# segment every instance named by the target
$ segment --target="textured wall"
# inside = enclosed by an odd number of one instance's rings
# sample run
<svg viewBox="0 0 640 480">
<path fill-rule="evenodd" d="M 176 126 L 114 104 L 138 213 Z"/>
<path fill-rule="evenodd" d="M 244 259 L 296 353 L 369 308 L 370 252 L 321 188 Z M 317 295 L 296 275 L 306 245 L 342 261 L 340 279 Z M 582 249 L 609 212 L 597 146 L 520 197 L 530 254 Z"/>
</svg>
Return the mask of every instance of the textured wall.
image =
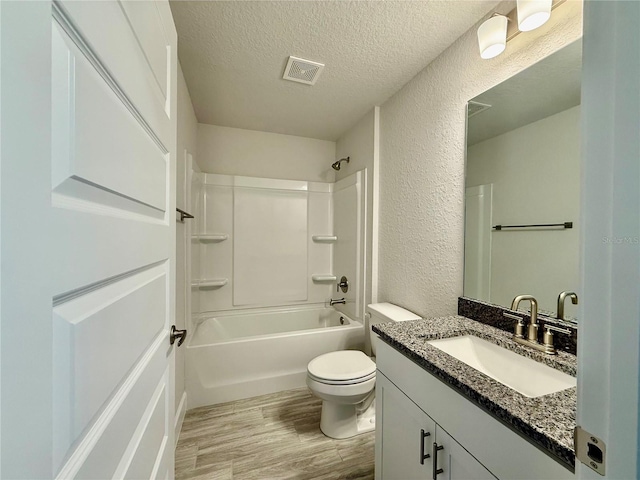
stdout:
<svg viewBox="0 0 640 480">
<path fill-rule="evenodd" d="M 179 36 L 179 54 L 200 122 L 252 130 L 274 132 L 335 141 L 375 104 L 386 100 L 473 24 L 477 18 L 489 11 L 500 0 L 440 1 L 172 1 L 171 5 Z M 327 64 L 316 85 L 310 86 L 281 80 L 289 54 Z"/>
<path fill-rule="evenodd" d="M 358 122 L 339 138 L 336 144 L 336 160 L 349 156 L 351 161 L 348 164 L 344 162 L 341 165 L 341 170 L 336 173 L 336 179 L 340 180 L 356 172 L 365 168 L 371 168 L 373 164 L 374 148 L 374 124 L 375 108 L 362 117 Z"/>
<path fill-rule="evenodd" d="M 393 302 L 424 316 L 444 315 L 456 312 L 458 296 L 462 294 L 463 276 L 463 261 L 465 121 L 466 101 L 582 36 L 582 2 L 569 0 L 554 11 L 551 20 L 538 30 L 521 34 L 508 43 L 506 52 L 494 59 L 485 61 L 479 57 L 476 34 L 477 26 L 473 27 L 381 107 L 381 114 L 379 300 Z M 505 13 L 514 7 L 514 3 L 504 2 L 497 10 Z"/>
<path fill-rule="evenodd" d="M 288 135 L 203 124 L 198 124 L 198 163 L 204 172 L 220 174 L 309 181 L 331 182 L 335 180 L 335 171 L 331 168 L 335 155 L 335 142 Z"/>
</svg>

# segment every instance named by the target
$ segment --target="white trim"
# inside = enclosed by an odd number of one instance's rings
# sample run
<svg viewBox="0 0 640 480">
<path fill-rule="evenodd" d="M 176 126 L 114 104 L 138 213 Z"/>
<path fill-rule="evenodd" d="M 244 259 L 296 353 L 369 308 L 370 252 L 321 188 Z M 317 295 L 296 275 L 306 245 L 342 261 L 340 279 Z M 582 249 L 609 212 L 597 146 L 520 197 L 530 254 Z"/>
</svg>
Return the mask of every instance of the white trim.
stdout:
<svg viewBox="0 0 640 480">
<path fill-rule="evenodd" d="M 2 203 L 1 187 L 2 183 L 1 181 L 2 175 L 2 149 L 0 149 L 0 212 L 2 211 L 1 207 Z M 0 309 L 0 347 L 2 344 L 2 333 L 5 329 L 4 324 L 2 321 L 2 309 Z M 0 222 L 0 264 L 2 264 L 1 260 L 2 258 L 2 222 Z M 0 139 L 2 136 L 3 130 L 1 118 L 5 115 L 2 115 L 2 109 L 0 108 Z M 0 107 L 2 106 L 2 75 L 0 75 Z M 0 304 L 1 302 L 3 292 L 2 287 L 2 275 L 0 275 Z M 2 13 L 3 9 L 0 3 L 0 26 L 2 26 Z M 2 438 L 4 435 L 0 434 L 0 452 L 2 452 Z M 1 364 L 2 366 L 2 361 L 1 346 L 0 349 L 0 371 L 2 371 Z M 4 398 L 2 395 L 2 382 L 0 382 L 0 398 Z M 2 472 L 2 455 L 0 455 L 0 472 Z M 0 35 L 0 51 L 2 53 L 2 36 Z M 2 413 L 0 409 L 0 425 L 2 425 Z M 0 53 L 0 64 L 2 59 L 2 54 Z M 0 431 L 1 434 L 4 431 Z"/>
<path fill-rule="evenodd" d="M 184 391 L 177 409 L 176 412 L 174 426 L 175 435 L 174 436 L 175 441 L 174 450 L 178 443 L 179 437 L 183 424 L 187 409 L 187 393 L 188 392 Z"/>
<path fill-rule="evenodd" d="M 360 194 L 361 202 L 361 210 L 362 219 L 360 223 L 361 229 L 361 236 L 359 242 L 361 246 L 361 259 L 360 274 L 361 281 L 360 298 L 359 318 L 364 324 L 365 315 L 367 304 L 367 298 L 368 284 L 371 278 L 367 275 L 368 271 L 368 244 L 367 240 L 368 228 L 368 189 L 370 188 L 368 180 L 368 168 L 364 168 L 361 172 L 361 190 Z"/>
<path fill-rule="evenodd" d="M 379 209 L 380 201 L 379 197 L 380 191 L 380 106 L 374 106 L 374 147 L 372 181 L 372 213 L 372 246 L 371 275 L 371 303 L 378 303 L 378 266 L 379 246 L 378 242 L 379 238 Z"/>
<path fill-rule="evenodd" d="M 166 402 L 165 397 L 174 393 L 168 391 L 167 373 L 166 371 L 160 382 L 156 388 L 146 409 L 136 429 L 122 458 L 113 475 L 113 478 L 125 478 L 138 451 L 142 442 L 144 441 L 144 435 L 148 428 L 151 421 L 161 402 Z M 158 456 L 154 463 L 154 471 L 151 478 L 157 478 L 156 474 L 165 448 L 166 436 L 165 436 L 158 452 Z M 164 408 L 167 407 L 165 403 Z"/>
<path fill-rule="evenodd" d="M 147 351 L 122 386 L 117 392 L 86 435 L 84 437 L 69 459 L 56 476 L 56 479 L 63 479 L 74 478 L 92 451 L 130 393 L 133 388 L 137 383 L 158 350 L 164 347 L 167 339 L 167 333 L 163 329 L 158 335 L 152 345 Z"/>
</svg>

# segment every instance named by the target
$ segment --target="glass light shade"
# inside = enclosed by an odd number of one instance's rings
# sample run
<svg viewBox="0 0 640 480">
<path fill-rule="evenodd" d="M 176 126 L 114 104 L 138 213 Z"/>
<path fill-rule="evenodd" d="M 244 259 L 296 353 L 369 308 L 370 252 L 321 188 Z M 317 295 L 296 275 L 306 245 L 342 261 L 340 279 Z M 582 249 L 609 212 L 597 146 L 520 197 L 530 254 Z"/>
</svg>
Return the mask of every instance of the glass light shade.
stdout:
<svg viewBox="0 0 640 480">
<path fill-rule="evenodd" d="M 541 26 L 550 18 L 551 12 L 552 0 L 517 0 L 517 7 L 518 27 L 520 31 L 531 31 Z"/>
<path fill-rule="evenodd" d="M 507 21 L 507 16 L 497 15 L 490 18 L 480 25 L 477 32 L 480 54 L 483 59 L 489 59 L 498 55 L 504 51 L 506 47 Z"/>
</svg>

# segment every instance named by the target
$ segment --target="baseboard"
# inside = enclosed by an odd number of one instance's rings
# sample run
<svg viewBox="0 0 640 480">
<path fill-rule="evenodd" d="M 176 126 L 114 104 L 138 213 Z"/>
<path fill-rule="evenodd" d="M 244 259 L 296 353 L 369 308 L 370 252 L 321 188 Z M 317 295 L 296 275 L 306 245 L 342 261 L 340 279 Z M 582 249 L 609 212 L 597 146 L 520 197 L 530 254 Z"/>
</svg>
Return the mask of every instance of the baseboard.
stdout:
<svg viewBox="0 0 640 480">
<path fill-rule="evenodd" d="M 174 427 L 175 431 L 175 445 L 177 445 L 179 437 L 181 431 L 187 408 L 187 394 L 185 390 L 182 396 L 176 412 Z"/>
</svg>

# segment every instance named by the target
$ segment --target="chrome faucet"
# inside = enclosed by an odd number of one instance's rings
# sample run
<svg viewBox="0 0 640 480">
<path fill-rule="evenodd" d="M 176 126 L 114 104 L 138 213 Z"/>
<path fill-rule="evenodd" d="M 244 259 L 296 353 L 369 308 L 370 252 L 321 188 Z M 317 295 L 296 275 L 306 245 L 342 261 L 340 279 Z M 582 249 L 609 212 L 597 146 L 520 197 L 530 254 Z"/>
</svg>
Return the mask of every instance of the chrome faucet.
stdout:
<svg viewBox="0 0 640 480">
<path fill-rule="evenodd" d="M 519 295 L 514 298 L 512 302 L 511 310 L 517 311 L 520 302 L 524 300 L 530 301 L 531 305 L 531 310 L 530 315 L 531 319 L 528 327 L 527 336 L 527 341 L 538 343 L 538 328 L 539 328 L 537 315 L 538 313 L 538 305 L 536 300 L 533 296 L 529 295 Z"/>
<path fill-rule="evenodd" d="M 340 299 L 330 299 L 330 306 L 332 306 L 338 304 L 346 304 L 345 299 L 344 297 Z"/>
<path fill-rule="evenodd" d="M 577 293 L 564 291 L 559 294 L 557 302 L 557 316 L 556 314 L 557 319 L 564 320 L 564 309 L 565 301 L 566 297 L 570 297 L 573 305 L 578 305 L 578 298 Z"/>
</svg>

